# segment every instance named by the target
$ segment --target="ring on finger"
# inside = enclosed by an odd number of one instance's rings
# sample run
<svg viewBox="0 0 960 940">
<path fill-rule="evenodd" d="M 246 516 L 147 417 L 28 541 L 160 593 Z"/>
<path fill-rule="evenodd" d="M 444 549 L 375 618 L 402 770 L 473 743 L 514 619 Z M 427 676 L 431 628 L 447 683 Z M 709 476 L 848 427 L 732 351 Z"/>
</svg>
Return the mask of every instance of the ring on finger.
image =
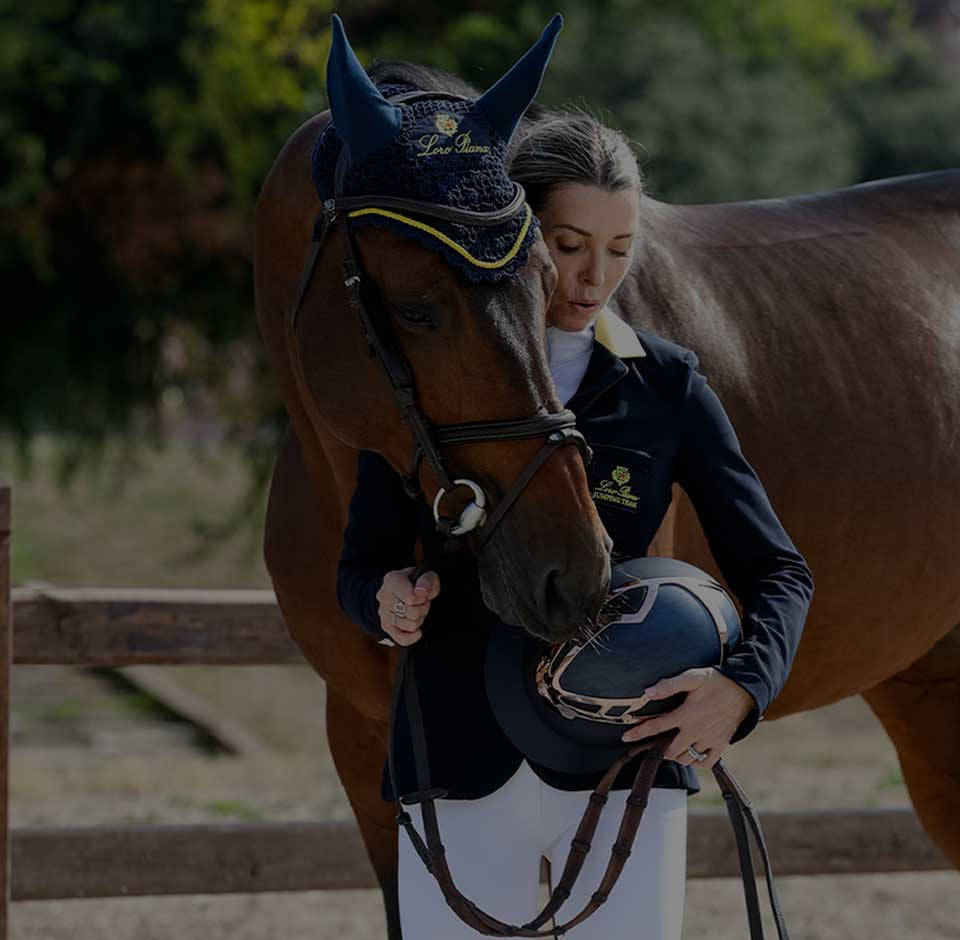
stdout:
<svg viewBox="0 0 960 940">
<path fill-rule="evenodd" d="M 702 752 L 698 750 L 692 745 L 687 748 L 687 752 L 695 761 L 699 762 L 705 760 L 709 756 L 709 752 Z"/>
<path fill-rule="evenodd" d="M 406 603 L 402 600 L 398 600 L 395 604 L 393 608 L 394 613 L 401 616 L 405 614 L 407 607 Z"/>
</svg>

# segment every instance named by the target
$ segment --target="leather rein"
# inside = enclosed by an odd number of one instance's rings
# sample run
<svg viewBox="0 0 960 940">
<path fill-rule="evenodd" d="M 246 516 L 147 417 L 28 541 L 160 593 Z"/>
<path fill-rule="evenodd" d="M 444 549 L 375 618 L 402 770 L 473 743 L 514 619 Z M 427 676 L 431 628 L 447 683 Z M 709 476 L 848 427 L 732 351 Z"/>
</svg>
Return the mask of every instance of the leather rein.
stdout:
<svg viewBox="0 0 960 940">
<path fill-rule="evenodd" d="M 351 309 L 357 314 L 372 357 L 377 355 L 388 377 L 401 416 L 413 434 L 414 446 L 404 483 L 408 496 L 420 497 L 419 466 L 424 457 L 441 483 L 433 507 L 437 530 L 447 538 L 443 553 L 455 552 L 463 536 L 479 528 L 474 550 L 478 556 L 501 520 L 539 468 L 561 446 L 576 444 L 586 464 L 593 456 L 569 409 L 550 414 L 543 409 L 526 419 L 466 423 L 434 427 L 417 405 L 414 377 L 384 306 L 359 260 L 353 235 L 346 225 L 346 253 L 342 267 Z M 447 790 L 430 786 L 428 755 L 411 646 L 399 649 L 391 716 L 391 743 L 401 700 L 405 705 L 411 730 L 418 791 L 400 796 L 397 786 L 392 743 L 388 748 L 388 768 L 399 804 L 421 804 L 426 840 L 421 837 L 403 807 L 396 817 L 457 917 L 480 933 L 500 937 L 558 937 L 584 920 L 606 901 L 626 863 L 659 765 L 676 732 L 670 731 L 626 749 L 591 794 L 560 879 L 543 911 L 525 925 L 509 925 L 484 912 L 455 887 L 440 837 L 434 800 L 445 797 Z M 491 226 L 501 224 L 528 210 L 522 186 L 516 184 L 512 202 L 497 211 L 477 212 L 431 203 L 385 196 L 341 196 L 348 163 L 344 146 L 335 169 L 334 198 L 327 199 L 313 234 L 314 244 L 303 271 L 287 321 L 287 343 L 295 377 L 308 408 L 310 400 L 296 330 L 297 318 L 327 237 L 341 215 L 367 208 L 384 208 L 469 225 Z M 452 478 L 439 448 L 456 444 L 536 438 L 545 435 L 546 440 L 489 515 L 486 494 L 480 485 L 467 478 Z M 641 757 L 606 871 L 599 886 L 582 910 L 565 923 L 543 930 L 569 896 L 589 850 L 605 803 L 619 771 L 635 756 Z M 763 861 L 770 899 L 780 940 L 789 940 L 775 890 L 763 836 L 752 805 L 721 760 L 712 769 L 720 786 L 735 833 L 747 906 L 751 940 L 764 940 L 747 830 L 749 824 Z M 439 513 L 444 495 L 459 486 L 471 488 L 473 499 L 456 520 L 444 517 Z M 452 93 L 417 91 L 389 97 L 393 104 L 428 98 L 465 99 Z M 410 575 L 413 581 L 428 567 L 425 561 Z"/>
</svg>

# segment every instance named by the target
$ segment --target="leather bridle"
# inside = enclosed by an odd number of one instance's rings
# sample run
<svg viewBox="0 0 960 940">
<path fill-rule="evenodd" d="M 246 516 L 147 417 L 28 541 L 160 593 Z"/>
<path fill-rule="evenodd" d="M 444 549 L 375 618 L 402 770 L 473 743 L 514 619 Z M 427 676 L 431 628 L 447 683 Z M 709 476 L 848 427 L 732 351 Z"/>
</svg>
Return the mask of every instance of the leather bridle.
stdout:
<svg viewBox="0 0 960 940">
<path fill-rule="evenodd" d="M 351 309 L 357 314 L 372 357 L 377 355 L 389 380 L 401 416 L 413 434 L 414 446 L 403 484 L 410 496 L 420 496 L 419 469 L 422 457 L 426 459 L 441 485 L 432 504 L 437 531 L 449 538 L 459 538 L 478 529 L 473 551 L 478 556 L 502 519 L 540 467 L 559 447 L 575 443 L 586 463 L 591 459 L 591 450 L 575 425 L 575 414 L 566 409 L 551 414 L 542 408 L 530 418 L 466 423 L 436 427 L 431 424 L 418 406 L 413 373 L 376 289 L 359 260 L 352 232 L 347 224 L 343 265 L 344 281 Z M 289 318 L 287 331 L 292 363 L 303 393 L 308 395 L 296 331 L 297 317 L 326 237 L 340 217 L 373 209 L 384 209 L 473 226 L 499 226 L 523 213 L 530 214 L 523 188 L 516 183 L 512 200 L 503 208 L 487 212 L 460 209 L 429 202 L 379 195 L 343 197 L 341 193 L 348 163 L 344 146 L 335 168 L 334 197 L 324 201 L 322 215 L 314 230 L 315 243 L 303 273 Z M 543 436 L 547 439 L 490 513 L 487 495 L 480 483 L 465 477 L 451 477 L 440 448 L 460 444 L 536 438 Z M 455 520 L 441 516 L 441 505 L 445 495 L 460 485 L 471 489 L 472 499 Z M 391 103 L 407 103 L 427 98 L 467 99 L 450 93 L 417 91 L 389 97 Z"/>
</svg>

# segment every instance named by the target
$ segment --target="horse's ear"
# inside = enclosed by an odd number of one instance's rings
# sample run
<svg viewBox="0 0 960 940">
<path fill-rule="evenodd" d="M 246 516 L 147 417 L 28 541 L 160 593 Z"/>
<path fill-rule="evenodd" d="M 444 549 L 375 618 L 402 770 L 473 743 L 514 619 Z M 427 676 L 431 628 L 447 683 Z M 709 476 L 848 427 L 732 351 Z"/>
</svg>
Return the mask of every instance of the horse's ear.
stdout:
<svg viewBox="0 0 960 940">
<path fill-rule="evenodd" d="M 347 147 L 351 161 L 361 160 L 395 138 L 402 127 L 402 113 L 400 108 L 390 104 L 375 86 L 360 64 L 347 39 L 340 16 L 332 14 L 332 40 L 327 65 L 327 93 L 334 126 L 339 136 Z"/>
<path fill-rule="evenodd" d="M 551 56 L 557 36 L 563 25 L 562 15 L 557 12 L 534 45 L 499 80 L 478 99 L 476 106 L 505 141 L 509 141 L 524 113 L 536 96 L 544 73 Z"/>
</svg>

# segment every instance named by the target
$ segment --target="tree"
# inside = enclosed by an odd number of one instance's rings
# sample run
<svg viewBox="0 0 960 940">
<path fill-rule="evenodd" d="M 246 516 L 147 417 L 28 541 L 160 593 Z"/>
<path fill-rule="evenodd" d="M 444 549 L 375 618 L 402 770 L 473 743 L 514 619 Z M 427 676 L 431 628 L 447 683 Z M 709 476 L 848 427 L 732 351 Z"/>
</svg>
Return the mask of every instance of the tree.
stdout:
<svg viewBox="0 0 960 940">
<path fill-rule="evenodd" d="M 262 357 L 252 307 L 252 209 L 258 190 L 283 142 L 302 121 L 325 106 L 323 83 L 332 0 L 178 0 L 156 5 L 124 0 L 52 0 L 38 4 L 0 0 L 0 75 L 7 93 L 0 105 L 0 151 L 5 171 L 0 185 L 0 261 L 8 294 L 0 350 L 0 425 L 26 443 L 38 429 L 67 433 L 95 448 L 105 434 L 160 435 L 165 404 L 193 410 L 210 399 L 231 435 L 254 455 L 263 474 L 283 422 Z M 625 129 L 647 155 L 648 189 L 660 199 L 717 201 L 801 192 L 960 162 L 957 95 L 912 19 L 908 0 L 674 0 L 587 0 L 571 7 L 539 100 L 548 105 L 579 98 Z M 404 57 L 455 71 L 482 89 L 498 78 L 537 35 L 555 8 L 554 0 L 472 0 L 453 9 L 437 0 L 349 3 L 343 15 L 360 60 Z"/>
</svg>

